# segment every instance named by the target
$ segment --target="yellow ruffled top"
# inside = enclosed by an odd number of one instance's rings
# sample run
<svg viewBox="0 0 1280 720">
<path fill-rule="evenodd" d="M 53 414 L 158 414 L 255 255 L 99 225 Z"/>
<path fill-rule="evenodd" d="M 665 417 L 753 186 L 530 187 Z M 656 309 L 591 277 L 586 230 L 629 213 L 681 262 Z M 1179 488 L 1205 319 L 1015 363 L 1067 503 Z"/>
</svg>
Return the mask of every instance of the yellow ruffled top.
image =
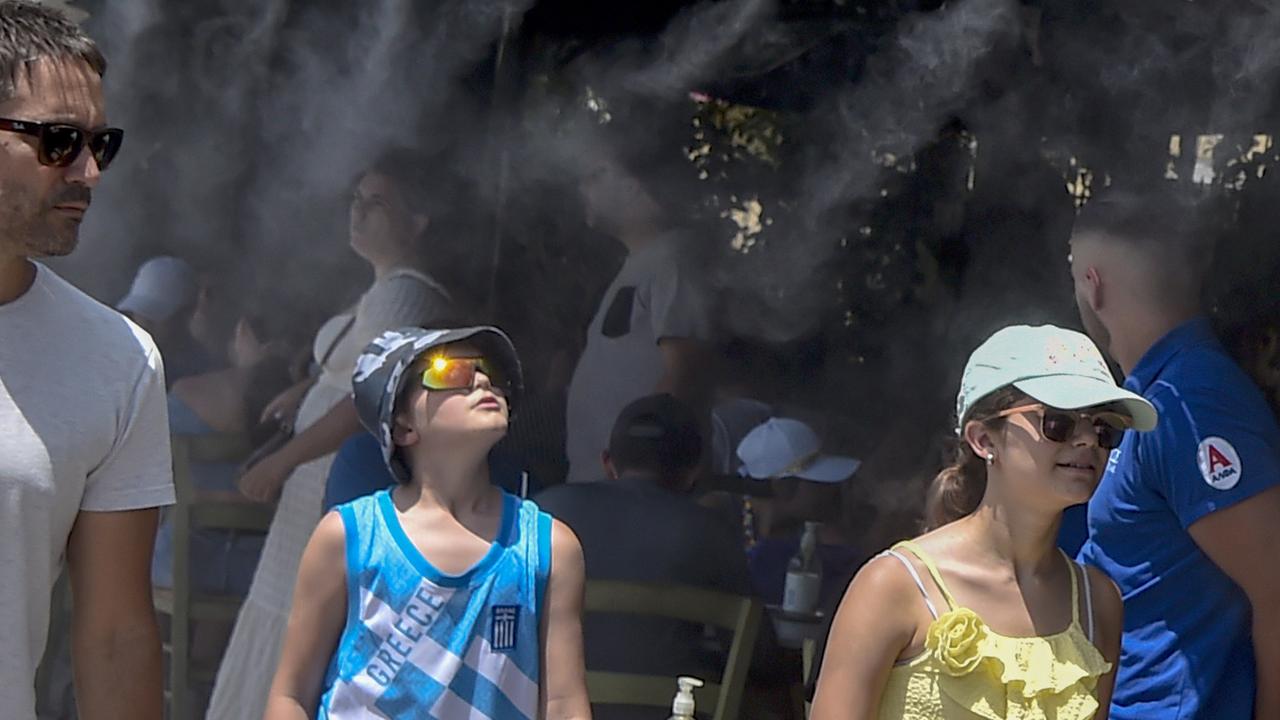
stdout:
<svg viewBox="0 0 1280 720">
<path fill-rule="evenodd" d="M 958 606 L 932 560 L 914 544 L 903 542 L 894 547 L 908 550 L 924 564 L 948 603 L 948 610 L 933 621 L 926 636 L 925 650 L 919 656 L 893 667 L 881 700 L 879 715 L 880 720 L 951 720 L 979 718 L 990 720 L 1088 720 L 1097 712 L 1096 682 L 1112 668 L 1081 628 L 1076 565 L 1071 562 L 1073 621 L 1066 631 L 1043 637 L 1006 637 L 991 631 L 973 611 Z"/>
</svg>

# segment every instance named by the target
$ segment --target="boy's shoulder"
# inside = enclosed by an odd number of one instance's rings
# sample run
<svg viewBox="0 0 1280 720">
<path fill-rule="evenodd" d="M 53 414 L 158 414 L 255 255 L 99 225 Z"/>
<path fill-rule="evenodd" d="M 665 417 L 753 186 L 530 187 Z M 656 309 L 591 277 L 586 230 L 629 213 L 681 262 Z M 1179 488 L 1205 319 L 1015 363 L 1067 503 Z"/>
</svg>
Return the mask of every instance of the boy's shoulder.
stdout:
<svg viewBox="0 0 1280 720">
<path fill-rule="evenodd" d="M 362 525 L 379 512 L 383 502 L 382 497 L 390 495 L 392 488 L 384 488 L 371 493 L 364 494 L 333 506 L 330 512 L 343 518 L 344 525 L 349 518 Z"/>
</svg>

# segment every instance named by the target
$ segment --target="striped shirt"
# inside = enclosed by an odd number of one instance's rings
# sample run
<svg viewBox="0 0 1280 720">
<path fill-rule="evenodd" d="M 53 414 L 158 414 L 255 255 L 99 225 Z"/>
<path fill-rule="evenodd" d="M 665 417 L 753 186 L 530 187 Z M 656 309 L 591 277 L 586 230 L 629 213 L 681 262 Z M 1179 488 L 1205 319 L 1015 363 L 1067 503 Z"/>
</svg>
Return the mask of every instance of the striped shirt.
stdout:
<svg viewBox="0 0 1280 720">
<path fill-rule="evenodd" d="M 551 518 L 531 503 L 504 493 L 501 528 L 488 553 L 465 574 L 454 576 L 441 573 L 422 556 L 401 527 L 388 489 L 337 507 L 345 526 L 348 605 L 346 625 L 326 675 L 318 718 L 336 720 L 359 718 L 482 718 L 531 720 L 538 715 L 540 662 L 539 614 L 550 568 Z"/>
</svg>

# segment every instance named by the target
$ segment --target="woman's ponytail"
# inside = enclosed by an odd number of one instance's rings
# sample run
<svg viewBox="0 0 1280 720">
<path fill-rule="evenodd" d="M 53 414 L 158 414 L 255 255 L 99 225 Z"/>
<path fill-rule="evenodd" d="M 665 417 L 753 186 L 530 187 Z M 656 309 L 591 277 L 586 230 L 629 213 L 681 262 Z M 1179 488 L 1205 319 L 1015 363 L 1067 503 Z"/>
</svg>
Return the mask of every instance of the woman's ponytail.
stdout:
<svg viewBox="0 0 1280 720">
<path fill-rule="evenodd" d="M 981 502 L 987 488 L 987 467 L 985 459 L 977 455 L 969 444 L 962 437 L 957 439 L 951 462 L 936 475 L 927 492 L 925 512 L 925 530 L 930 531 L 973 513 Z M 1029 396 L 1012 387 L 1006 387 L 979 401 L 968 415 L 966 422 L 982 422 L 994 429 L 1004 420 L 993 417 L 1001 411 L 1026 401 Z"/>
<path fill-rule="evenodd" d="M 962 441 L 957 442 L 953 461 L 936 475 L 928 490 L 925 511 L 925 530 L 930 531 L 966 516 L 976 510 L 986 490 L 987 478 L 985 462 L 974 453 L 967 443 Z"/>
</svg>

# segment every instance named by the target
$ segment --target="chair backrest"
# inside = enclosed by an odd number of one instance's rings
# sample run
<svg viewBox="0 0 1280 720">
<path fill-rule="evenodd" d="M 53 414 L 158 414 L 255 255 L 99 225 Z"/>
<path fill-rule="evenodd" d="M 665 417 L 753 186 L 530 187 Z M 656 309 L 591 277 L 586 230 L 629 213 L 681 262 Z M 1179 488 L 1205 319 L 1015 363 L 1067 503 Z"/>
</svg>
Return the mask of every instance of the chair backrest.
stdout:
<svg viewBox="0 0 1280 720">
<path fill-rule="evenodd" d="M 192 462 L 239 462 L 252 450 L 246 437 L 226 435 L 187 435 L 175 434 L 170 437 L 176 503 L 168 510 L 172 533 L 172 586 L 169 592 L 170 628 L 170 664 L 169 681 L 170 717 L 189 717 L 192 697 L 189 687 L 191 668 L 189 658 L 193 599 L 190 562 L 190 533 L 197 528 L 215 528 L 253 532 L 267 532 L 272 518 L 273 508 L 256 503 L 245 502 L 197 500 L 191 466 Z M 234 609 L 238 599 L 228 597 L 225 602 Z"/>
<path fill-rule="evenodd" d="M 270 528 L 274 507 L 249 501 L 203 500 L 197 501 L 191 467 L 192 463 L 237 462 L 244 459 L 253 449 L 246 436 L 215 434 L 193 435 L 174 434 L 170 436 L 176 501 L 172 509 L 173 557 L 172 578 L 175 604 L 185 607 L 190 595 L 189 540 L 191 531 L 200 528 L 233 530 L 264 534 Z"/>
<path fill-rule="evenodd" d="M 196 493 L 191 467 L 192 463 L 236 463 L 245 459 L 253 449 L 247 437 L 240 435 L 218 434 L 184 435 L 175 433 L 171 438 L 176 503 L 173 509 L 175 540 L 179 532 L 201 527 L 254 532 L 266 532 L 273 510 L 269 506 L 244 500 L 196 502 Z"/>
<path fill-rule="evenodd" d="M 718 683 L 708 681 L 697 693 L 699 713 L 710 713 L 717 720 L 732 720 L 737 718 L 762 614 L 762 604 L 756 599 L 685 586 L 617 581 L 589 580 L 586 585 L 585 612 L 643 615 L 703 624 L 731 631 L 733 637 L 724 671 Z M 587 676 L 589 695 L 592 703 L 657 707 L 669 707 L 676 690 L 676 677 L 588 671 Z"/>
</svg>

